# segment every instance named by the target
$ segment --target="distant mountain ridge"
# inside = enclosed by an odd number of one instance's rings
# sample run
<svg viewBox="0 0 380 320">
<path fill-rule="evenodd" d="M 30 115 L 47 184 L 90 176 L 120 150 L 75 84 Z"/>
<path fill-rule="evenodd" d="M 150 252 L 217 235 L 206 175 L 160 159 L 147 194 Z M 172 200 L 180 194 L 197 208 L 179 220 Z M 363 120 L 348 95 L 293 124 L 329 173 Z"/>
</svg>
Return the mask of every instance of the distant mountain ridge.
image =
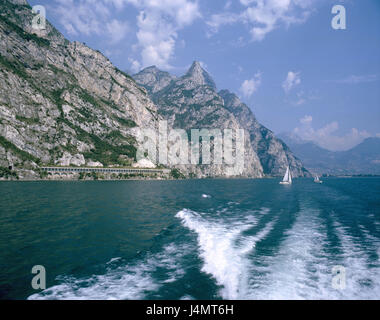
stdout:
<svg viewBox="0 0 380 320">
<path fill-rule="evenodd" d="M 363 174 L 380 174 L 380 138 L 376 137 L 371 137 L 364 140 L 363 142 L 349 150 L 345 151 L 330 151 L 320 147 L 313 142 L 300 140 L 293 136 L 288 134 L 282 134 L 277 136 L 287 143 L 297 157 L 301 159 L 304 164 L 310 171 L 321 174 L 331 174 L 335 175 L 344 174 L 348 175 L 352 174 L 356 175 Z"/>
<path fill-rule="evenodd" d="M 310 175 L 302 164 L 292 153 L 289 148 L 270 131 L 259 123 L 248 106 L 241 102 L 236 95 L 227 90 L 222 90 L 218 92 L 214 81 L 210 75 L 204 70 L 199 62 L 194 61 L 189 70 L 182 77 L 176 77 L 153 66 L 146 68 L 133 76 L 137 83 L 146 88 L 151 98 L 157 107 L 160 115 L 169 122 L 170 126 L 174 128 L 189 129 L 197 128 L 244 129 L 246 138 L 245 174 L 252 177 L 275 176 L 280 176 L 284 174 L 285 168 L 289 165 L 294 176 L 305 176 Z M 220 168 L 211 167 L 211 175 L 218 175 Z M 207 169 L 200 167 L 198 174 L 206 174 Z"/>
</svg>

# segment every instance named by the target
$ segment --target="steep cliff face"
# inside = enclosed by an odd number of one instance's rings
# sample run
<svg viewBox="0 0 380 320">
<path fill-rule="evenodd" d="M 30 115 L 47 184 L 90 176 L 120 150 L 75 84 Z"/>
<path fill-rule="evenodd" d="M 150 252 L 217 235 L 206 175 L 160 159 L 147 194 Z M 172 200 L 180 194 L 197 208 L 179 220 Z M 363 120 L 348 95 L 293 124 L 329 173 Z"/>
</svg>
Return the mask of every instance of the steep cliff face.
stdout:
<svg viewBox="0 0 380 320">
<path fill-rule="evenodd" d="M 36 31 L 32 29 L 33 14 L 30 6 L 24 1 L 2 1 L 0 3 L 0 164 L 2 175 L 19 175 L 20 179 L 38 177 L 37 164 L 74 165 L 99 165 L 116 166 L 129 165 L 134 161 L 136 150 L 136 132 L 139 127 L 156 129 L 159 116 L 155 106 L 144 89 L 137 85 L 133 79 L 113 66 L 110 61 L 99 52 L 95 51 L 80 43 L 67 41 L 52 25 L 47 22 L 46 30 Z"/>
<path fill-rule="evenodd" d="M 146 89 L 147 88 L 150 93 L 154 94 L 160 91 L 169 85 L 172 81 L 176 79 L 176 77 L 166 72 L 160 70 L 154 66 L 145 69 L 146 72 L 140 74 L 139 80 L 139 84 L 143 85 Z"/>
<path fill-rule="evenodd" d="M 42 165 L 130 166 L 135 160 L 140 129 L 151 129 L 157 133 L 161 119 L 167 119 L 170 128 L 183 128 L 189 133 L 190 129 L 245 129 L 244 152 L 244 169 L 236 175 L 233 164 L 227 164 L 175 165 L 185 176 L 198 177 L 219 177 L 230 176 L 261 177 L 265 175 L 281 175 L 288 163 L 295 175 L 304 175 L 304 169 L 282 142 L 276 139 L 272 133 L 257 122 L 248 107 L 241 103 L 236 96 L 226 91 L 217 92 L 214 80 L 196 61 L 183 77 L 175 77 L 154 67 L 147 68 L 133 78 L 118 69 L 103 55 L 78 42 L 69 42 L 48 21 L 45 30 L 32 29 L 32 21 L 35 15 L 25 0 L 1 0 L 0 7 L 0 179 L 18 177 L 22 179 L 38 178 L 44 174 L 38 168 Z M 211 142 L 211 152 L 216 148 L 214 138 Z M 238 150 L 232 146 L 232 153 L 236 156 Z M 235 134 L 232 141 L 238 140 Z"/>
<path fill-rule="evenodd" d="M 190 69 L 183 77 L 171 79 L 167 86 L 158 91 L 153 92 L 150 88 L 154 87 L 154 85 L 146 85 L 146 80 L 151 78 L 152 67 L 145 69 L 138 74 L 134 76 L 135 80 L 149 91 L 153 100 L 159 108 L 159 112 L 168 122 L 170 127 L 188 130 L 195 129 L 231 129 L 235 130 L 239 129 L 243 129 L 233 114 L 224 107 L 224 102 L 221 96 L 218 95 L 215 84 L 211 77 L 202 68 L 198 62 L 194 62 Z M 259 160 L 250 143 L 249 134 L 245 133 L 244 162 L 244 169 L 241 175 L 247 177 L 263 177 L 263 170 Z M 223 165 L 199 166 L 178 166 L 182 171 L 194 173 L 199 176 L 223 176 L 228 175 L 228 165 L 222 164 Z"/>
<path fill-rule="evenodd" d="M 304 176 L 309 174 L 303 166 L 300 160 L 296 158 L 284 142 L 277 138 L 274 133 L 259 123 L 252 112 L 246 104 L 242 103 L 236 95 L 227 90 L 223 90 L 218 93 L 224 100 L 225 106 L 238 120 L 240 125 L 249 132 L 250 139 L 252 147 L 258 156 L 262 165 L 265 174 L 275 176 L 282 175 L 285 167 L 289 165 L 294 176 Z"/>
<path fill-rule="evenodd" d="M 249 176 L 260 177 L 264 175 L 277 176 L 283 175 L 287 165 L 289 165 L 294 176 L 304 176 L 309 174 L 300 161 L 296 159 L 290 150 L 281 140 L 277 139 L 273 133 L 258 122 L 250 109 L 240 101 L 238 97 L 227 90 L 222 90 L 218 94 L 214 81 L 198 62 L 194 62 L 190 69 L 184 76 L 179 78 L 171 77 L 165 72 L 165 76 L 167 85 L 158 87 L 152 82 L 148 83 L 147 79 L 153 79 L 152 69 L 156 75 L 163 73 L 154 67 L 146 68 L 134 76 L 135 81 L 147 89 L 158 108 L 160 114 L 169 122 L 172 127 L 187 129 L 216 128 L 245 129 L 245 166 L 244 175 Z M 157 88 L 153 92 L 152 88 Z"/>
</svg>

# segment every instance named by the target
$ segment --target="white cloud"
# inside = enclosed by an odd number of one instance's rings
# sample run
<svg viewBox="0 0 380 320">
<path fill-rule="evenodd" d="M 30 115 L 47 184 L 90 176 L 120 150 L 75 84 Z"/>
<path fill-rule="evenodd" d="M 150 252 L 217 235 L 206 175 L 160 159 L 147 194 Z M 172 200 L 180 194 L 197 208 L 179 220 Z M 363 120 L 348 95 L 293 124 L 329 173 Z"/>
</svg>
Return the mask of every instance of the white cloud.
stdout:
<svg viewBox="0 0 380 320">
<path fill-rule="evenodd" d="M 137 43 L 133 48 L 140 51 L 141 55 L 138 60 L 140 67 L 145 67 L 151 65 L 155 65 L 162 68 L 171 69 L 170 60 L 172 57 L 175 49 L 179 31 L 185 27 L 191 25 L 195 20 L 201 16 L 198 4 L 198 0 L 55 0 L 58 2 L 53 9 L 59 17 L 60 22 L 64 27 L 68 33 L 75 35 L 81 34 L 90 35 L 107 36 L 111 44 L 115 44 L 123 40 L 130 30 L 127 22 L 114 19 L 111 13 L 115 11 L 124 9 L 128 6 L 134 7 L 138 10 L 137 21 Z M 137 68 L 136 57 L 133 62 L 132 68 Z M 184 45 L 181 41 L 179 45 Z"/>
<path fill-rule="evenodd" d="M 293 88 L 301 83 L 300 73 L 299 72 L 295 72 L 289 71 L 287 75 L 287 77 L 283 83 L 282 86 L 285 92 L 287 93 Z"/>
<path fill-rule="evenodd" d="M 315 130 L 312 125 L 313 118 L 309 115 L 307 115 L 299 120 L 301 125 L 294 129 L 293 133 L 295 134 L 303 140 L 308 141 L 312 141 L 324 148 L 329 150 L 336 151 L 348 150 L 360 143 L 366 138 L 371 136 L 366 130 L 360 131 L 353 127 L 349 132 L 344 135 L 337 135 L 336 132 L 339 128 L 339 123 L 336 121 L 329 123 L 321 128 Z"/>
<path fill-rule="evenodd" d="M 313 119 L 312 116 L 308 115 L 305 115 L 304 117 L 300 119 L 300 122 L 303 124 L 309 124 L 311 123 Z"/>
<path fill-rule="evenodd" d="M 143 0 L 139 1 L 135 0 L 124 0 L 132 4 L 140 11 L 137 18 L 137 24 L 138 30 L 136 35 L 138 42 L 137 46 L 141 51 L 141 59 L 140 63 L 143 68 L 151 65 L 155 65 L 160 68 L 167 69 L 171 69 L 170 60 L 174 53 L 178 36 L 178 31 L 192 23 L 201 16 L 197 1 L 183 0 Z"/>
<path fill-rule="evenodd" d="M 287 102 L 296 107 L 302 106 L 310 102 L 310 101 L 320 99 L 319 95 L 318 90 L 309 90 L 305 91 L 303 90 L 299 90 L 293 95 L 289 95 L 289 96 L 285 98 L 285 102 Z"/>
<path fill-rule="evenodd" d="M 206 22 L 209 27 L 211 32 L 208 33 L 209 36 L 213 35 L 213 34 L 218 32 L 219 28 L 223 25 L 227 25 L 236 23 L 240 19 L 241 15 L 239 14 L 234 14 L 230 12 L 224 12 L 226 13 L 214 14 L 212 15 L 210 19 Z"/>
<path fill-rule="evenodd" d="M 151 12 L 147 14 L 142 10 L 139 15 L 137 24 L 139 29 L 137 33 L 138 45 L 140 47 L 141 51 L 142 64 L 144 67 L 152 65 L 156 65 L 160 68 L 170 68 L 169 61 L 174 52 L 177 35 L 174 26 L 166 22 L 159 13 L 155 13 Z"/>
<path fill-rule="evenodd" d="M 141 66 L 140 62 L 131 58 L 128 59 L 131 65 L 131 70 L 133 73 L 137 73 L 141 70 Z"/>
<path fill-rule="evenodd" d="M 124 39 L 127 33 L 130 32 L 130 28 L 128 23 L 126 22 L 122 22 L 115 19 L 114 19 L 106 24 L 106 29 L 111 38 L 111 42 L 113 43 L 117 43 Z"/>
<path fill-rule="evenodd" d="M 259 71 L 258 73 L 256 73 L 252 79 L 245 80 L 242 84 L 240 90 L 242 92 L 243 96 L 247 98 L 251 97 L 253 93 L 257 91 L 258 87 L 261 85 L 261 81 L 262 75 Z"/>
<path fill-rule="evenodd" d="M 105 4 L 111 4 L 115 6 L 117 10 L 123 9 L 123 8 L 128 1 L 126 0 L 103 0 Z"/>
<path fill-rule="evenodd" d="M 229 1 L 226 2 L 224 6 L 224 9 L 227 10 L 231 7 L 232 3 L 233 2 L 229 0 Z"/>
<path fill-rule="evenodd" d="M 108 37 L 111 43 L 116 43 L 124 39 L 127 34 L 130 30 L 127 22 L 114 19 L 112 19 L 110 11 L 106 4 L 112 3 L 117 9 L 121 5 L 120 1 L 114 0 L 101 0 L 97 1 L 91 0 L 80 0 L 76 1 L 72 0 L 56 0 L 54 7 L 52 5 L 50 10 L 56 13 L 60 23 L 68 33 L 74 35 L 83 34 L 87 36 L 92 35 L 103 36 Z"/>
<path fill-rule="evenodd" d="M 263 40 L 268 33 L 281 26 L 287 27 L 293 24 L 302 23 L 306 21 L 312 10 L 311 6 L 314 0 L 240 0 L 240 3 L 246 8 L 238 14 L 232 13 L 225 13 L 213 15 L 208 23 L 214 32 L 216 32 L 220 26 L 239 22 L 243 22 L 249 26 L 252 40 L 257 41 Z"/>
</svg>

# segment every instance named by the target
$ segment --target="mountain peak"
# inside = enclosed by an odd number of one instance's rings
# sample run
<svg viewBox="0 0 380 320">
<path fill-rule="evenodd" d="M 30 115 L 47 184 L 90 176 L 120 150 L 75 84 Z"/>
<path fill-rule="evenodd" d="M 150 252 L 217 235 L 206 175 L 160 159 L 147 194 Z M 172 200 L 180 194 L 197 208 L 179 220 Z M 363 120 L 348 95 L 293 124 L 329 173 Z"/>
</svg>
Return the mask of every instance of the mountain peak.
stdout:
<svg viewBox="0 0 380 320">
<path fill-rule="evenodd" d="M 172 80 L 176 79 L 176 77 L 171 75 L 167 72 L 163 71 L 159 69 L 155 66 L 151 66 L 142 70 L 138 73 L 133 76 L 137 83 L 145 87 L 149 91 L 147 92 L 155 93 L 161 90 L 170 84 Z"/>
<path fill-rule="evenodd" d="M 192 65 L 188 71 L 185 76 L 185 78 L 189 78 L 198 85 L 207 85 L 215 89 L 216 87 L 215 83 L 212 78 L 202 67 L 200 62 L 196 61 L 194 61 Z"/>
<path fill-rule="evenodd" d="M 147 67 L 141 70 L 140 72 L 151 72 L 156 73 L 162 71 L 159 69 L 154 65 Z"/>
<path fill-rule="evenodd" d="M 198 61 L 193 61 L 193 62 L 189 70 L 189 71 L 196 72 L 202 71 L 203 69 L 200 62 Z"/>
</svg>

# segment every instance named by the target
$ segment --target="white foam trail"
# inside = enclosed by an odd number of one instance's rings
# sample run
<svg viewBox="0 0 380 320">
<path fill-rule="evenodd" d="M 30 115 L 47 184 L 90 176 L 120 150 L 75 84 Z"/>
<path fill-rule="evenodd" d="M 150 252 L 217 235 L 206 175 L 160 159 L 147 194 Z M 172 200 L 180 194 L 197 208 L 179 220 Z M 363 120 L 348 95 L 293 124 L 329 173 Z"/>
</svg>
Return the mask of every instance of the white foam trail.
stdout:
<svg viewBox="0 0 380 320">
<path fill-rule="evenodd" d="M 64 283 L 49 288 L 40 293 L 32 295 L 27 299 L 31 300 L 53 299 L 66 300 L 116 300 L 143 299 L 147 293 L 156 292 L 163 284 L 175 281 L 183 276 L 185 272 L 182 268 L 181 263 L 181 259 L 191 248 L 187 245 L 177 246 L 170 244 L 157 254 L 149 255 L 141 261 L 111 269 L 103 275 L 94 275 L 88 278 L 80 279 L 72 277 L 60 277 Z M 160 267 L 166 270 L 166 278 L 160 282 L 151 275 Z M 111 258 L 112 263 L 116 261 Z"/>
<path fill-rule="evenodd" d="M 268 208 L 262 208 L 259 212 L 260 214 L 265 215 L 269 213 L 270 211 L 270 209 Z"/>
<path fill-rule="evenodd" d="M 368 257 L 365 251 L 358 245 L 341 224 L 334 222 L 334 227 L 340 241 L 339 247 L 343 253 L 325 250 L 328 245 L 327 230 L 322 221 L 318 216 L 318 211 L 307 208 L 301 210 L 293 227 L 286 234 L 286 238 L 281 245 L 279 252 L 272 256 L 261 257 L 252 271 L 256 275 L 251 279 L 248 297 L 255 299 L 378 299 L 380 295 L 379 282 L 379 268 L 368 268 Z M 338 264 L 346 268 L 346 288 L 341 290 L 335 289 L 332 284 L 333 277 L 332 268 Z M 371 286 L 362 285 L 364 281 L 370 282 Z"/>
<path fill-rule="evenodd" d="M 346 270 L 346 289 L 341 292 L 341 297 L 344 299 L 380 299 L 380 265 L 379 260 L 372 262 L 372 267 L 369 266 L 370 262 L 369 256 L 362 243 L 363 239 L 357 239 L 348 233 L 347 228 L 335 220 L 334 225 L 341 243 L 341 248 L 343 252 L 342 256 Z M 365 229 L 361 228 L 365 239 L 369 240 L 372 245 L 377 246 L 377 254 L 379 257 L 379 239 L 376 238 L 370 235 Z"/>
<path fill-rule="evenodd" d="M 318 224 L 313 217 L 313 214 L 307 216 L 301 211 L 292 229 L 286 232 L 286 238 L 283 242 L 278 252 L 272 256 L 260 257 L 252 271 L 255 275 L 251 280 L 251 289 L 248 295 L 251 299 L 303 299 L 314 298 L 319 295 L 319 285 L 326 282 L 326 278 L 324 276 L 327 272 L 327 259 L 321 254 L 323 245 L 326 241 L 325 235 L 318 229 Z"/>
<path fill-rule="evenodd" d="M 211 196 L 206 194 L 202 194 L 202 197 L 205 198 L 211 198 Z"/>
<path fill-rule="evenodd" d="M 255 217 L 251 216 L 238 220 L 229 221 L 225 220 L 214 221 L 208 216 L 209 220 L 196 212 L 185 209 L 177 213 L 177 217 L 181 219 L 183 224 L 189 229 L 197 233 L 200 252 L 200 256 L 204 263 L 202 271 L 211 275 L 214 277 L 218 285 L 223 286 L 219 294 L 226 299 L 244 299 L 248 288 L 248 266 L 250 262 L 247 254 L 252 251 L 258 241 L 264 238 L 269 233 L 273 226 L 273 222 L 268 223 L 266 227 L 254 236 L 244 236 L 243 232 L 250 229 L 256 225 L 259 220 Z"/>
<path fill-rule="evenodd" d="M 361 230 L 363 235 L 366 240 L 367 243 L 371 244 L 371 246 L 376 248 L 380 250 L 380 239 L 377 237 L 371 234 L 363 225 L 359 225 L 360 230 Z"/>
<path fill-rule="evenodd" d="M 105 264 L 108 264 L 106 265 L 111 264 L 115 262 L 120 260 L 122 258 L 120 257 L 115 257 L 117 258 L 113 258 Z"/>
</svg>

